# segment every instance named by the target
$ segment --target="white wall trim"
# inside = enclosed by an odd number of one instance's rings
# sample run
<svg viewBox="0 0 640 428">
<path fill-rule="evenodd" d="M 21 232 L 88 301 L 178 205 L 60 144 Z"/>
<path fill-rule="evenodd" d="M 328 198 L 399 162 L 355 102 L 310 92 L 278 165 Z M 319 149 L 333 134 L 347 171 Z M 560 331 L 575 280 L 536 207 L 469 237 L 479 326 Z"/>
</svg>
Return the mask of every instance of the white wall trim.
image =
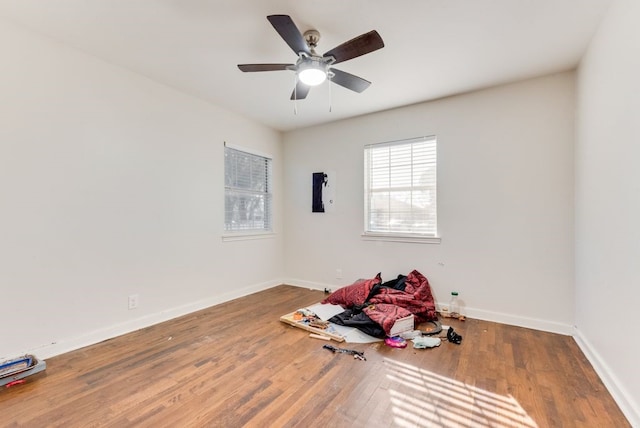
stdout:
<svg viewBox="0 0 640 428">
<path fill-rule="evenodd" d="M 471 318 L 511 325 L 565 335 L 573 335 L 573 326 L 557 322 L 508 314 L 466 307 L 464 309 L 464 315 Z M 342 287 L 334 285 L 307 281 L 298 279 L 288 278 L 285 283 L 289 285 L 318 290 L 323 290 L 327 288 L 333 291 Z M 436 308 L 440 310 L 440 305 L 436 302 Z"/>
<path fill-rule="evenodd" d="M 363 240 L 372 241 L 400 242 L 408 243 L 427 244 L 441 244 L 441 237 L 438 236 L 428 237 L 395 234 L 385 234 L 379 233 L 365 232 L 360 235 Z"/>
<path fill-rule="evenodd" d="M 286 278 L 283 283 L 285 284 L 302 288 L 307 288 L 311 290 L 319 290 L 323 291 L 325 288 L 334 291 L 347 285 L 338 286 L 334 284 L 327 284 L 314 282 L 298 279 L 290 278 Z"/>
<path fill-rule="evenodd" d="M 635 427 L 640 427 L 640 409 L 632 396 L 624 387 L 605 361 L 578 328 L 575 326 L 573 337 L 576 342 L 597 373 L 607 389 L 610 393 L 631 425 Z"/>
<path fill-rule="evenodd" d="M 34 353 L 39 359 L 44 359 L 82 348 L 106 340 L 182 316 L 241 297 L 271 288 L 279 285 L 283 282 L 278 279 L 248 286 L 223 293 L 190 303 L 147 315 L 121 323 L 109 326 L 80 336 L 69 338 L 29 350 L 27 353 Z"/>
<path fill-rule="evenodd" d="M 535 318 L 526 317 L 522 316 L 467 307 L 464 310 L 464 315 L 471 318 L 494 322 L 542 331 L 565 335 L 571 335 L 573 331 L 571 325 L 558 322 Z"/>
<path fill-rule="evenodd" d="M 222 241 L 225 242 L 242 241 L 247 240 L 268 239 L 272 239 L 276 237 L 276 234 L 273 232 L 262 232 L 244 233 L 240 232 L 235 234 L 231 233 L 227 233 L 222 235 Z"/>
</svg>

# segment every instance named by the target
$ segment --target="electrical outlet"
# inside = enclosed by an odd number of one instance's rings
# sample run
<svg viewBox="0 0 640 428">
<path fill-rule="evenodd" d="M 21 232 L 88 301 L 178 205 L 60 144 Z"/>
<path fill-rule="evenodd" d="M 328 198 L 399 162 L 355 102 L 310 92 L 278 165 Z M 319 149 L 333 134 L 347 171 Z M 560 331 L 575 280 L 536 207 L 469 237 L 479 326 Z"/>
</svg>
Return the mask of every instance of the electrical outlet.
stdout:
<svg viewBox="0 0 640 428">
<path fill-rule="evenodd" d="M 336 268 L 336 279 L 342 279 L 342 269 L 338 268 L 337 270 Z"/>
<path fill-rule="evenodd" d="M 130 310 L 135 309 L 138 307 L 139 303 L 139 295 L 137 294 L 133 294 L 128 296 L 128 309 Z"/>
</svg>

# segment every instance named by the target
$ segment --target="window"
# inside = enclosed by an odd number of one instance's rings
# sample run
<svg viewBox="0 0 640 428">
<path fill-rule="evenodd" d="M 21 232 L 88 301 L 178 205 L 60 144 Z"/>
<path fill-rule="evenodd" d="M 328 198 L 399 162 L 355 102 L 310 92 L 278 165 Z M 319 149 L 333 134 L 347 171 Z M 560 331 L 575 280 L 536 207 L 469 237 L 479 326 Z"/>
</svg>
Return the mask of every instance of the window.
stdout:
<svg viewBox="0 0 640 428">
<path fill-rule="evenodd" d="M 272 228 L 272 159 L 230 147 L 225 145 L 225 232 L 270 232 Z"/>
<path fill-rule="evenodd" d="M 436 138 L 432 136 L 377 144 L 367 145 L 364 150 L 365 164 L 365 237 L 383 237 L 392 238 L 405 237 L 409 239 L 437 238 L 436 167 L 437 163 Z"/>
</svg>

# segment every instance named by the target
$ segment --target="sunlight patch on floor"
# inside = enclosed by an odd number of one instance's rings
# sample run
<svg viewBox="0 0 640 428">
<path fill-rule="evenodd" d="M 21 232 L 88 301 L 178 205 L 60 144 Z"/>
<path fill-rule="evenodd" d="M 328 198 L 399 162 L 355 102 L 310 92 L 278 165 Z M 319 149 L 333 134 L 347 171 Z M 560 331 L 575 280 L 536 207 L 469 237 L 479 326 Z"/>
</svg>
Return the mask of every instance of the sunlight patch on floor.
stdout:
<svg viewBox="0 0 640 428">
<path fill-rule="evenodd" d="M 386 378 L 392 382 L 389 389 L 395 425 L 402 427 L 432 427 L 495 428 L 518 427 L 535 428 L 539 427 L 520 405 L 514 397 L 501 395 L 404 363 L 385 358 Z"/>
</svg>

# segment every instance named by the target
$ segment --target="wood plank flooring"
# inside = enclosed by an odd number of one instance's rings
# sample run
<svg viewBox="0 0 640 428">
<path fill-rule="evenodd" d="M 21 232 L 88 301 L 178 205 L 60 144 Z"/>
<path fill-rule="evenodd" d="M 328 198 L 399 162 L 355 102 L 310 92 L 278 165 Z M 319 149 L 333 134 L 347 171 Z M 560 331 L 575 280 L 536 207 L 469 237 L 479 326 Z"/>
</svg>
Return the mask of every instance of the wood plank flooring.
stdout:
<svg viewBox="0 0 640 428">
<path fill-rule="evenodd" d="M 323 349 L 325 341 L 309 338 L 308 333 L 277 321 L 281 315 L 322 300 L 323 292 L 283 285 L 47 360 L 47 372 L 21 385 L 0 391 L 0 427 L 428 427 L 626 427 L 630 426 L 571 337 L 476 320 L 450 322 L 463 337 L 461 346 L 444 341 L 440 347 L 425 350 L 389 348 L 383 344 L 351 344 L 331 342 L 334 346 L 364 351 L 367 362 Z"/>
</svg>

